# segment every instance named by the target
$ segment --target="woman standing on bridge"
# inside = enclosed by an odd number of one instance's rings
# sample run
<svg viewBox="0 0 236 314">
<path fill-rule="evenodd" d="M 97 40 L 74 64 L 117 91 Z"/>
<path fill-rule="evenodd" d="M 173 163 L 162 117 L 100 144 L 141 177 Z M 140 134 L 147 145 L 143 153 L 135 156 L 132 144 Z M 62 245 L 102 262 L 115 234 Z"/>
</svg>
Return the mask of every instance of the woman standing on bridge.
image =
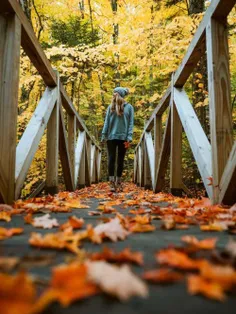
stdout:
<svg viewBox="0 0 236 314">
<path fill-rule="evenodd" d="M 108 168 L 110 185 L 113 192 L 122 190 L 121 185 L 121 180 L 124 163 L 125 154 L 130 142 L 132 141 L 134 118 L 134 110 L 132 105 L 126 102 L 124 98 L 129 92 L 128 88 L 117 87 L 114 89 L 112 103 L 108 106 L 105 119 L 104 126 L 102 132 L 102 136 L 101 141 L 107 140 L 108 158 Z M 114 174 L 115 174 L 115 170 L 116 152 L 118 146 L 118 156 L 117 165 L 116 180 Z"/>
</svg>

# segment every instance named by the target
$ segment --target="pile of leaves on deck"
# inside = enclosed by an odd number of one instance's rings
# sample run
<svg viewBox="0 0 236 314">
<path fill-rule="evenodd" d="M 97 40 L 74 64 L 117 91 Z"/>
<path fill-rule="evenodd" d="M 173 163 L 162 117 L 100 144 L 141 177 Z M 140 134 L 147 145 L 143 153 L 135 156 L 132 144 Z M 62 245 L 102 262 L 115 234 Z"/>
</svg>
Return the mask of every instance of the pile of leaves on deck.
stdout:
<svg viewBox="0 0 236 314">
<path fill-rule="evenodd" d="M 8 228 L 9 221 L 14 220 L 16 215 L 20 215 L 25 224 L 30 224 L 35 227 L 35 232 L 31 233 L 28 240 L 29 246 L 52 250 L 67 250 L 73 253 L 74 257 L 57 266 L 53 267 L 50 280 L 45 283 L 45 289 L 39 293 L 38 284 L 39 279 L 21 269 L 27 269 L 27 262 L 24 258 L 0 256 L 0 306 L 2 313 L 40 313 L 52 302 L 57 301 L 64 306 L 68 306 L 75 301 L 103 293 L 114 296 L 124 303 L 134 295 L 147 299 L 149 294 L 147 282 L 159 285 L 170 284 L 180 281 L 185 281 L 189 295 L 201 294 L 208 298 L 223 301 L 227 299 L 227 293 L 231 293 L 236 286 L 236 241 L 232 239 L 236 232 L 236 205 L 229 207 L 218 205 L 211 205 L 207 198 L 198 199 L 180 198 L 164 193 L 155 194 L 151 191 L 145 190 L 130 183 L 125 184 L 123 192 L 119 193 L 110 193 L 108 183 L 101 183 L 72 193 L 62 192 L 54 196 L 30 199 L 26 201 L 18 200 L 13 207 L 6 205 L 0 205 L 0 220 L 4 221 L 5 227 L 0 227 L 0 241 L 24 233 L 24 228 Z M 82 248 L 84 241 L 91 241 L 99 246 L 105 241 L 122 241 L 136 233 L 153 232 L 156 228 L 151 222 L 156 219 L 161 220 L 163 232 L 175 229 L 189 229 L 189 234 L 182 237 L 183 246 L 177 247 L 170 245 L 155 252 L 156 268 L 143 271 L 141 276 L 136 275 L 127 264 L 135 264 L 141 267 L 145 266 L 143 253 L 126 248 L 120 252 L 106 247 L 95 253 L 88 252 Z M 217 237 L 209 238 L 206 231 L 226 232 L 233 235 L 224 249 L 217 249 Z M 85 224 L 84 219 L 80 218 L 80 209 L 86 209 L 91 216 L 98 216 L 98 222 L 96 226 Z M 68 221 L 60 225 L 56 218 L 51 218 L 50 213 L 72 212 Z M 206 235 L 204 239 L 200 240 L 190 234 L 192 225 L 197 225 Z M 95 212 L 90 210 L 89 201 L 92 197 L 99 199 L 99 205 Z M 39 257 L 35 262 L 44 265 L 50 263 L 51 255 Z M 208 251 L 212 257 L 207 259 L 197 255 L 202 251 Z M 43 235 L 39 232 L 40 228 L 53 230 Z M 121 214 L 123 208 L 131 208 L 128 215 Z M 166 207 L 161 207 L 157 204 L 165 202 Z"/>
</svg>

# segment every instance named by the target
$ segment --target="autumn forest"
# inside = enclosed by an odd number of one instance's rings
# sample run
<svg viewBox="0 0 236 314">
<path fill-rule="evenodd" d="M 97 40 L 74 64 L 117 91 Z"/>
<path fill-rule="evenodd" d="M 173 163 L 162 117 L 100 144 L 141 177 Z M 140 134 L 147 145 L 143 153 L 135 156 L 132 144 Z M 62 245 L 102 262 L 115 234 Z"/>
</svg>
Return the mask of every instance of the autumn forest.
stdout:
<svg viewBox="0 0 236 314">
<path fill-rule="evenodd" d="M 138 142 L 144 126 L 169 84 L 173 72 L 177 69 L 206 10 L 211 1 L 181 0 L 146 0 L 142 1 L 104 0 L 20 0 L 21 5 L 53 67 L 59 71 L 62 81 L 78 112 L 95 138 L 99 143 L 106 110 L 111 101 L 113 88 L 117 86 L 129 87 L 130 93 L 127 100 L 135 107 L 134 139 L 126 158 L 126 168 L 124 174 L 127 180 L 131 180 L 133 175 L 133 150 Z M 45 87 L 41 77 L 22 50 L 21 64 L 18 117 L 18 129 L 17 136 L 19 140 L 31 117 L 41 97 Z M 209 135 L 209 119 L 206 59 L 204 55 L 188 81 L 186 88 L 205 132 Z M 23 197 L 28 195 L 35 186 L 45 179 L 46 137 L 44 135 L 31 167 L 22 193 Z M 195 195 L 202 189 L 202 182 L 197 167 L 186 139 L 184 139 L 183 154 L 183 173 L 185 182 L 194 191 Z M 233 53 L 236 48 L 236 39 L 235 34 L 236 16 L 234 8 L 229 17 L 231 82 L 233 119 L 236 124 L 235 106 L 236 78 L 236 57 Z M 103 147 L 102 178 L 106 181 L 106 160 L 105 147 Z M 165 121 L 164 114 L 163 125 Z"/>
</svg>

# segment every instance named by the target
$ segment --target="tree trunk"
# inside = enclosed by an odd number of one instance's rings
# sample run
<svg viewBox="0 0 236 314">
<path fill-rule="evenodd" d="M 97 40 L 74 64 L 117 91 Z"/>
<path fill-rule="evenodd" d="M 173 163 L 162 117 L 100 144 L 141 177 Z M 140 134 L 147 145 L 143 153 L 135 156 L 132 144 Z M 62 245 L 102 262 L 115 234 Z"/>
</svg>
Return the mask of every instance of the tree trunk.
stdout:
<svg viewBox="0 0 236 314">
<path fill-rule="evenodd" d="M 207 96 L 203 93 L 208 90 L 207 89 L 207 64 L 206 55 L 203 55 L 193 73 L 193 94 L 194 96 L 193 101 L 193 105 L 199 104 L 201 103 L 203 104 L 206 97 Z M 207 116 L 208 114 L 208 108 L 205 106 L 198 106 L 200 107 L 196 108 L 196 112 L 203 128 L 207 135 L 208 133 L 209 135 L 209 127 L 207 122 L 208 118 Z M 198 14 L 204 12 L 205 6 L 205 1 L 203 0 L 190 0 L 189 3 L 189 13 L 190 15 L 194 14 Z M 203 84 L 203 88 L 202 86 L 201 84 Z"/>
<path fill-rule="evenodd" d="M 204 12 L 205 6 L 205 0 L 190 0 L 189 3 L 189 12 L 190 16 L 192 14 L 196 14 Z"/>
</svg>

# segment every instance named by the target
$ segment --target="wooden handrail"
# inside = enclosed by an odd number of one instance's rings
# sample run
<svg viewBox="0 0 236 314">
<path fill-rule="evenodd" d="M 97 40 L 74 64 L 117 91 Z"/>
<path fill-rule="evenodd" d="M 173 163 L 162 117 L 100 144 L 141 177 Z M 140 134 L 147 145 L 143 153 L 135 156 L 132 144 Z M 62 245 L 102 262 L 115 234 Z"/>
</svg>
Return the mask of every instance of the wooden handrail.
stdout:
<svg viewBox="0 0 236 314">
<path fill-rule="evenodd" d="M 50 133 L 47 137 L 47 164 L 46 168 L 47 174 L 45 185 L 46 192 L 55 193 L 58 187 L 58 149 L 60 153 L 63 172 L 66 188 L 71 191 L 77 187 L 77 181 L 80 186 L 89 185 L 93 182 L 98 182 L 100 174 L 101 149 L 94 138 L 89 132 L 84 122 L 73 105 L 60 80 L 59 74 L 52 67 L 37 39 L 32 28 L 19 4 L 16 0 L 2 0 L 0 7 L 0 123 L 0 176 L 0 200 L 6 203 L 11 203 L 20 196 L 21 189 L 34 156 L 45 129 Z M 46 90 L 27 127 L 16 149 L 16 128 L 19 76 L 20 44 L 36 68 L 47 86 Z M 67 134 L 62 108 L 63 107 L 69 116 L 68 123 L 74 123 L 68 126 Z M 80 134 L 84 134 L 84 140 L 82 144 L 79 136 L 76 144 L 77 129 Z M 75 153 L 80 150 L 80 166 L 74 161 L 78 159 Z"/>
<path fill-rule="evenodd" d="M 152 114 L 145 126 L 139 142 L 135 149 L 134 181 L 143 187 L 149 179 L 149 185 L 156 193 L 163 188 L 165 174 L 169 158 L 171 155 L 170 184 L 172 194 L 179 194 L 183 188 L 181 173 L 181 142 L 182 138 L 181 131 L 182 126 L 186 134 L 204 184 L 208 194 L 213 203 L 221 202 L 231 204 L 236 203 L 236 187 L 235 180 L 236 172 L 235 141 L 233 146 L 232 114 L 230 108 L 230 82 L 227 25 L 227 17 L 235 4 L 235 0 L 213 0 L 203 18 L 180 65 L 172 77 L 172 82 Z M 183 89 L 186 81 L 207 49 L 209 102 L 210 112 L 211 144 L 209 142 L 192 107 L 187 95 Z M 162 114 L 169 108 L 169 115 L 163 140 L 161 145 L 160 123 Z M 149 167 L 143 166 L 143 157 L 149 151 L 148 155 L 152 154 L 151 141 L 151 131 L 154 126 L 154 147 L 155 163 L 149 158 L 144 158 L 144 162 L 149 162 Z M 155 174 L 155 182 L 151 181 L 153 170 Z M 140 171 L 144 167 L 150 171 Z M 148 142 L 146 135 L 149 131 Z"/>
</svg>

